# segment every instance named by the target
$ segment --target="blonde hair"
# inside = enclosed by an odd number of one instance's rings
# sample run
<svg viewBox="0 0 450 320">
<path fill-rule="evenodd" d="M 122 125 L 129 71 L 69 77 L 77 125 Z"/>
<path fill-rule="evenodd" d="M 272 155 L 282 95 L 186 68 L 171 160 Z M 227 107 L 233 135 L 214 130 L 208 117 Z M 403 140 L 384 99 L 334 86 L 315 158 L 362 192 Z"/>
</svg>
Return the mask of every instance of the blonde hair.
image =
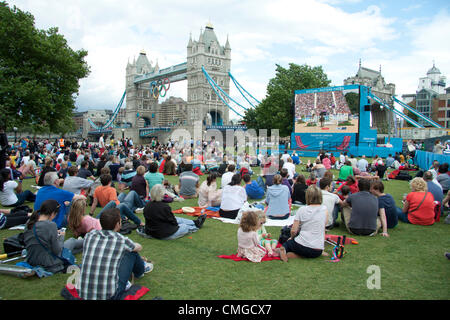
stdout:
<svg viewBox="0 0 450 320">
<path fill-rule="evenodd" d="M 87 204 L 86 203 L 86 199 L 84 198 L 80 198 L 82 199 L 77 199 L 72 202 L 69 214 L 67 219 L 68 221 L 68 226 L 71 231 L 75 233 L 76 231 L 80 226 L 82 222 L 83 218 L 85 214 Z"/>
<path fill-rule="evenodd" d="M 138 166 L 136 170 L 136 174 L 141 176 L 145 174 L 146 170 L 145 166 L 139 165 L 141 166 Z"/>
<path fill-rule="evenodd" d="M 255 211 L 257 215 L 259 220 L 262 221 L 260 220 L 266 221 L 266 215 L 264 211 L 262 210 L 257 210 Z"/>
<path fill-rule="evenodd" d="M 281 175 L 277 174 L 275 176 L 274 174 L 273 180 L 273 184 L 279 185 L 280 183 L 281 185 L 282 179 Z"/>
<path fill-rule="evenodd" d="M 247 211 L 242 213 L 242 215 L 240 223 L 240 227 L 244 232 L 248 232 L 255 231 L 259 229 L 259 218 L 258 211 Z"/>
<path fill-rule="evenodd" d="M 307 205 L 322 204 L 322 193 L 320 189 L 315 185 L 312 185 L 307 188 L 305 197 L 306 203 Z"/>
<path fill-rule="evenodd" d="M 426 181 L 422 178 L 421 177 L 417 177 L 413 179 L 412 179 L 410 183 L 410 186 L 413 191 L 418 192 L 427 192 L 428 190 Z"/>
</svg>

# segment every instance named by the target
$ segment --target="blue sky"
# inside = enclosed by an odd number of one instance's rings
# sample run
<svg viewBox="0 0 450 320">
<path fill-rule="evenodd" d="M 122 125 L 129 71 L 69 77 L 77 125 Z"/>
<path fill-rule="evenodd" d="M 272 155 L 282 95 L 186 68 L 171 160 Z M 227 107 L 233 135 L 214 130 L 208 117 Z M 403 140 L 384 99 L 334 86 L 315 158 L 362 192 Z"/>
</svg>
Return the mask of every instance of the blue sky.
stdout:
<svg viewBox="0 0 450 320">
<path fill-rule="evenodd" d="M 244 87 L 260 100 L 265 97 L 267 83 L 275 74 L 275 63 L 287 67 L 290 62 L 298 64 L 321 65 L 334 85 L 342 85 L 345 78 L 356 74 L 360 58 L 363 66 L 377 70 L 381 67 L 385 82 L 396 84 L 396 94 L 414 93 L 418 85 L 418 79 L 424 76 L 434 62 L 450 84 L 450 1 L 440 0 L 407 1 L 403 0 L 379 1 L 347 0 L 245 0 L 214 0 L 207 2 L 199 0 L 150 1 L 138 0 L 121 1 L 115 0 L 75 0 L 71 1 L 39 0 L 16 0 L 9 3 L 33 14 L 38 28 L 45 29 L 56 25 L 74 50 L 85 48 L 89 54 L 87 59 L 92 71 L 88 78 L 81 80 L 79 96 L 76 103 L 79 110 L 108 108 L 113 109 L 119 101 L 125 88 L 125 69 L 128 59 L 133 60 L 143 48 L 152 62 L 163 68 L 186 61 L 186 48 L 190 32 L 194 39 L 198 39 L 200 31 L 209 20 L 213 25 L 219 41 L 223 46 L 228 35 L 232 51 L 231 72 Z M 167 96 L 179 96 L 186 100 L 186 81 L 172 84 Z M 231 96 L 238 99 L 239 92 L 232 87 Z"/>
</svg>

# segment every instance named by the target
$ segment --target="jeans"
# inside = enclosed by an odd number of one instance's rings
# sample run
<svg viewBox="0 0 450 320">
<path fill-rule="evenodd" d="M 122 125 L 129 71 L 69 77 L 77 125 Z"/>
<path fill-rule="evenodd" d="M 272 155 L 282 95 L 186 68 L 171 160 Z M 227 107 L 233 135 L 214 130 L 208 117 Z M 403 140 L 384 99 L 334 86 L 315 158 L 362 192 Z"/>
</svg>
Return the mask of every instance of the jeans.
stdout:
<svg viewBox="0 0 450 320">
<path fill-rule="evenodd" d="M 19 225 L 26 224 L 29 218 L 28 213 L 21 211 L 17 212 L 16 212 L 5 215 L 6 219 L 6 222 L 2 229 L 6 229 Z"/>
<path fill-rule="evenodd" d="M 137 252 L 127 252 L 123 256 L 119 266 L 118 273 L 118 287 L 115 295 L 110 299 L 115 300 L 119 300 L 125 291 L 127 283 L 133 273 L 136 278 L 140 277 L 144 274 L 145 268 L 143 260 Z"/>
<path fill-rule="evenodd" d="M 408 219 L 407 213 L 405 213 L 399 208 L 397 208 L 397 214 L 398 220 L 399 220 L 406 223 L 410 223 L 410 221 Z"/>
<path fill-rule="evenodd" d="M 267 216 L 269 218 L 275 220 L 281 220 L 288 219 L 290 217 L 290 213 L 285 214 L 287 215 L 275 216 L 271 215 Z"/>
<path fill-rule="evenodd" d="M 34 193 L 29 190 L 25 190 L 24 192 L 17 194 L 16 195 L 18 199 L 16 203 L 5 207 L 16 207 L 21 205 L 24 204 L 25 201 L 34 202 L 36 198 L 36 196 Z"/>
<path fill-rule="evenodd" d="M 130 209 L 133 213 L 137 208 L 141 208 L 145 207 L 145 203 L 144 202 L 137 193 L 137 192 L 133 190 L 128 193 L 129 194 L 121 193 L 118 197 L 118 201 L 119 199 L 120 203 L 125 203 Z"/>
<path fill-rule="evenodd" d="M 170 236 L 163 239 L 164 240 L 171 240 L 179 238 L 184 236 L 190 233 L 196 232 L 198 229 L 195 224 L 193 220 L 176 217 L 176 218 L 179 228 L 175 233 Z"/>
<path fill-rule="evenodd" d="M 120 210 L 120 214 L 122 218 L 126 217 L 133 221 L 135 224 L 140 225 L 141 221 L 128 206 L 126 203 L 121 203 L 118 205 L 112 200 L 103 208 L 97 216 L 98 217 L 95 218 L 100 219 L 101 215 L 105 210 L 113 208 L 117 208 Z"/>
<path fill-rule="evenodd" d="M 69 249 L 74 255 L 79 253 L 83 251 L 83 247 L 84 239 L 80 239 L 80 240 L 73 238 L 69 238 L 69 239 L 64 241 L 64 248 Z"/>
</svg>

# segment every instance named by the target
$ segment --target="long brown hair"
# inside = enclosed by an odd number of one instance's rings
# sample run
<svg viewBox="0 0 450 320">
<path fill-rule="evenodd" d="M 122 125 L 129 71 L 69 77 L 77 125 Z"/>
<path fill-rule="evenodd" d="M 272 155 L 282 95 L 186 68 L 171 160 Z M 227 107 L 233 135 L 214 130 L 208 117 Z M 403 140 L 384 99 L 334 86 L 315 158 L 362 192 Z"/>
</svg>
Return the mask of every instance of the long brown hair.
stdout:
<svg viewBox="0 0 450 320">
<path fill-rule="evenodd" d="M 68 225 L 69 229 L 73 232 L 80 227 L 81 224 L 86 210 L 86 201 L 83 197 L 82 199 L 77 199 L 72 202 L 70 211 L 68 217 Z"/>
</svg>

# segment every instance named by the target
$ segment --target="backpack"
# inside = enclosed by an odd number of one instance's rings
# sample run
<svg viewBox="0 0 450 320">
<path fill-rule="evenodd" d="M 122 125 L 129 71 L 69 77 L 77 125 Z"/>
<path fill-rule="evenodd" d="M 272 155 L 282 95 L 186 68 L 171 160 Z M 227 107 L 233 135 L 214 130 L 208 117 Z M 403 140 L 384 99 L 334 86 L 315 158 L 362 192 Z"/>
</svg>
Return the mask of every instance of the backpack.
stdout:
<svg viewBox="0 0 450 320">
<path fill-rule="evenodd" d="M 280 244 L 284 244 L 291 236 L 291 231 L 292 225 L 288 226 L 285 226 L 281 229 L 280 234 L 278 241 Z"/>
<path fill-rule="evenodd" d="M 395 179 L 401 180 L 405 180 L 408 181 L 412 179 L 411 174 L 410 176 L 409 171 L 405 170 L 403 170 L 399 172 Z"/>
<path fill-rule="evenodd" d="M 21 251 L 26 248 L 25 247 L 23 233 L 19 233 L 17 234 L 12 236 L 5 239 L 3 243 L 4 252 L 7 253 Z"/>
</svg>

